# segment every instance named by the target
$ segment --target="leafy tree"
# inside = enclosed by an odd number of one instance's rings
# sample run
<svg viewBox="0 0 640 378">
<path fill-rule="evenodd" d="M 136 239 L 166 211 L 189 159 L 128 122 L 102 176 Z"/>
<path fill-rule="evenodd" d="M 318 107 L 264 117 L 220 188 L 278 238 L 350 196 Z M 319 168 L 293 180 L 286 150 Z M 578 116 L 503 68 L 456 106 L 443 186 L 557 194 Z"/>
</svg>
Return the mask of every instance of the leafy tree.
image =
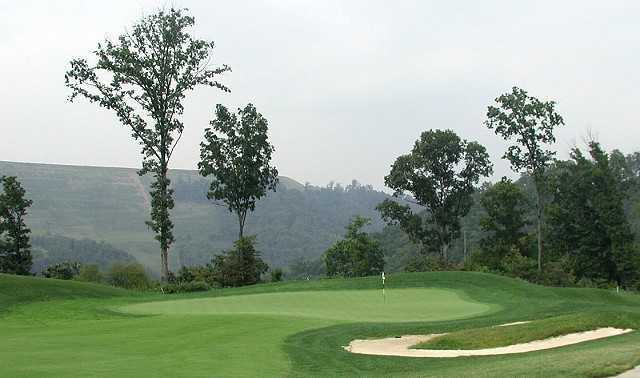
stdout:
<svg viewBox="0 0 640 378">
<path fill-rule="evenodd" d="M 233 248 L 221 255 L 217 255 L 212 262 L 214 280 L 224 287 L 233 287 L 256 284 L 260 281 L 261 275 L 268 271 L 268 266 L 260 257 L 260 252 L 255 249 L 255 237 L 242 237 L 235 243 Z"/>
<path fill-rule="evenodd" d="M 444 260 L 448 259 L 447 252 L 452 241 L 460 235 L 460 218 L 468 212 L 472 204 L 472 196 L 481 177 L 485 177 L 492 173 L 492 165 L 485 147 L 476 142 L 469 142 L 462 140 L 451 130 L 430 130 L 422 133 L 409 154 L 398 157 L 392 166 L 391 171 L 385 178 L 386 185 L 395 191 L 394 196 L 404 198 L 408 192 L 417 203 L 426 209 L 426 215 L 414 213 L 410 207 L 389 199 L 384 200 L 377 208 L 386 222 L 390 224 L 398 224 L 413 241 L 421 244 L 423 251 L 438 250 Z"/>
<path fill-rule="evenodd" d="M 338 241 L 326 251 L 323 257 L 326 267 L 327 276 L 359 277 L 380 274 L 384 268 L 384 256 L 379 243 L 375 240 L 370 238 L 368 234 L 362 231 L 363 227 L 370 223 L 370 219 L 359 216 L 356 216 L 346 228 L 347 231 L 343 239 Z"/>
<path fill-rule="evenodd" d="M 269 143 L 267 135 L 268 129 L 268 122 L 256 109 L 252 104 L 248 104 L 244 109 L 238 109 L 237 115 L 228 111 L 226 107 L 219 104 L 216 107 L 216 118 L 210 123 L 212 127 L 205 130 L 205 140 L 201 145 L 201 161 L 199 165 L 200 173 L 206 177 L 212 174 L 213 178 L 208 193 L 208 199 L 222 200 L 231 212 L 235 212 L 238 218 L 239 228 L 239 238 L 242 239 L 247 213 L 255 209 L 256 201 L 265 196 L 268 190 L 275 191 L 278 180 L 278 172 L 276 168 L 270 165 L 271 157 L 274 147 Z"/>
<path fill-rule="evenodd" d="M 625 185 L 621 178 L 621 173 L 616 165 L 612 164 L 611 155 L 606 153 L 597 142 L 589 142 L 589 156 L 577 148 L 572 149 L 571 161 L 562 163 L 554 180 L 554 198 L 548 209 L 550 229 L 549 233 L 552 247 L 570 258 L 577 280 L 586 279 L 594 281 L 605 280 L 627 288 L 638 281 L 640 266 L 640 252 L 634 242 L 634 237 L 624 211 L 624 201 L 626 196 Z"/>
<path fill-rule="evenodd" d="M 171 9 L 167 12 L 162 11 L 144 18 L 128 32 L 120 36 L 116 42 L 106 41 L 98 46 L 94 53 L 98 62 L 91 65 L 84 59 L 71 60 L 71 69 L 65 74 L 66 84 L 72 91 L 70 101 L 82 96 L 104 108 L 113 110 L 122 124 L 131 129 L 132 135 L 142 146 L 143 163 L 139 175 L 150 173 L 154 178 L 151 188 L 151 220 L 147 222 L 156 235 L 161 247 L 162 276 L 165 281 L 169 275 L 168 250 L 174 239 L 170 211 L 174 205 L 173 193 L 167 175 L 170 160 L 184 130 L 184 125 L 181 119 L 184 109 L 182 102 L 188 92 L 199 86 L 215 87 L 224 91 L 229 90 L 217 81 L 216 77 L 229 69 L 226 65 L 218 68 L 209 67 L 214 43 L 192 38 L 188 31 L 194 24 L 194 18 L 186 14 L 186 10 Z"/>
<path fill-rule="evenodd" d="M 513 87 L 512 92 L 501 95 L 495 100 L 499 106 L 489 106 L 485 125 L 506 140 L 515 142 L 507 150 L 503 157 L 509 161 L 513 170 L 517 172 L 526 172 L 534 178 L 536 193 L 537 240 L 538 256 L 538 270 L 542 270 L 542 257 L 543 251 L 542 228 L 544 207 L 543 198 L 543 190 L 545 182 L 545 172 L 555 153 L 544 147 L 555 142 L 554 129 L 559 126 L 564 124 L 563 118 L 555 111 L 555 102 L 551 101 L 543 102 L 534 97 L 529 96 L 527 92 L 517 87 Z"/>
<path fill-rule="evenodd" d="M 3 176 L 0 180 L 2 184 L 3 191 L 0 195 L 0 272 L 23 275 L 29 275 L 32 264 L 30 240 L 30 229 L 26 226 L 25 221 L 27 210 L 32 204 L 31 200 L 25 198 L 26 193 L 18 180 L 15 176 Z"/>
<path fill-rule="evenodd" d="M 485 215 L 480 218 L 480 225 L 484 235 L 480 242 L 482 251 L 489 266 L 494 269 L 499 266 L 505 256 L 515 250 L 520 254 L 526 245 L 525 235 L 525 228 L 527 224 L 527 211 L 528 203 L 526 195 L 517 185 L 507 178 L 504 179 L 485 190 L 480 200 L 481 204 L 485 211 Z"/>
</svg>

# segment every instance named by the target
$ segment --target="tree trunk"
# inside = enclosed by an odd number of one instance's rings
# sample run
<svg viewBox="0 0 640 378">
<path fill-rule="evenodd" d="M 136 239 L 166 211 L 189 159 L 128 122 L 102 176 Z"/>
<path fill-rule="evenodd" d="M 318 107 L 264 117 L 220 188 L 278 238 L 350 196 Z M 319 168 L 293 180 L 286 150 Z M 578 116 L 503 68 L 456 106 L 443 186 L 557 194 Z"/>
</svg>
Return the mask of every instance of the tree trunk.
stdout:
<svg viewBox="0 0 640 378">
<path fill-rule="evenodd" d="M 542 236 L 542 214 L 543 216 L 542 207 L 542 201 L 540 191 L 538 188 L 538 184 L 536 184 L 536 194 L 537 198 L 536 202 L 537 222 L 537 241 L 538 263 L 538 272 L 542 272 L 542 258 L 543 250 L 542 241 L 543 243 Z"/>
<path fill-rule="evenodd" d="M 238 214 L 239 226 L 239 239 L 242 239 L 243 237 L 243 232 L 245 220 L 246 214 L 244 217 L 242 214 Z"/>
<path fill-rule="evenodd" d="M 158 205 L 162 208 L 158 212 L 160 225 L 159 229 L 161 250 L 161 278 L 163 282 L 168 282 L 169 278 L 168 253 L 170 243 L 169 238 L 168 213 L 168 184 L 167 180 L 168 170 L 165 154 L 162 152 L 160 163 L 160 176 L 158 179 L 160 183 L 160 196 L 161 200 Z"/>
<path fill-rule="evenodd" d="M 163 282 L 168 282 L 169 275 L 168 258 L 168 248 L 162 247 L 161 248 L 161 278 Z"/>
</svg>

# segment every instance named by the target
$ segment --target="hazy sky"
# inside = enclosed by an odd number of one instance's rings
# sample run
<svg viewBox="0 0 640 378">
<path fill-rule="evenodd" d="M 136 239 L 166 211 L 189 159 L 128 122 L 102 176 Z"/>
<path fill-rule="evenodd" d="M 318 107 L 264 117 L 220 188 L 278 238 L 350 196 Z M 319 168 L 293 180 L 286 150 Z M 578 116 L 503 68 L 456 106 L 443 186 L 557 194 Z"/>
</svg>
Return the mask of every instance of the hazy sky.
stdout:
<svg viewBox="0 0 640 378">
<path fill-rule="evenodd" d="M 197 91 L 186 101 L 185 133 L 174 155 L 172 168 L 195 169 L 199 155 L 199 143 L 218 102 L 234 108 L 253 102 L 270 123 L 270 138 L 276 147 L 275 162 L 282 175 L 320 185 L 332 180 L 347 183 L 354 178 L 382 189 L 384 176 L 397 155 L 407 152 L 422 131 L 433 128 L 450 128 L 466 139 L 479 141 L 487 147 L 495 162 L 496 177 L 510 173 L 508 165 L 500 159 L 506 145 L 482 125 L 487 107 L 496 97 L 516 84 L 542 99 L 555 99 L 567 125 L 558 132 L 557 150 L 562 157 L 591 130 L 605 146 L 628 152 L 639 150 L 640 131 L 640 2 L 636 1 L 400 1 L 140 1 L 0 1 L 0 160 L 89 165 L 140 167 L 139 147 L 112 113 L 82 101 L 69 104 L 63 75 L 71 58 L 86 57 L 105 38 L 113 39 L 144 15 L 167 6 L 188 7 L 196 19 L 195 37 L 216 41 L 214 63 L 230 65 L 234 71 L 221 78 L 232 90 L 231 95 L 210 89 Z"/>
</svg>

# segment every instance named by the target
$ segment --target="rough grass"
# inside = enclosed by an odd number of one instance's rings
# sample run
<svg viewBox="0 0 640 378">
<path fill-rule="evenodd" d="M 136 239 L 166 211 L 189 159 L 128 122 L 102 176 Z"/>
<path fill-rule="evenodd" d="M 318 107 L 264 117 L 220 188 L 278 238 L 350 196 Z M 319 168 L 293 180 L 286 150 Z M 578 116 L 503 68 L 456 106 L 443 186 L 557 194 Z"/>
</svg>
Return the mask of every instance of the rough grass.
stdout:
<svg viewBox="0 0 640 378">
<path fill-rule="evenodd" d="M 13 377 L 47 376 L 52 377 L 84 376 L 105 377 L 246 376 L 250 377 L 361 376 L 373 377 L 454 376 L 492 377 L 509 376 L 569 377 L 613 375 L 640 363 L 640 332 L 544 351 L 515 355 L 445 359 L 426 359 L 356 355 L 347 352 L 341 347 L 356 338 L 385 337 L 404 334 L 452 333 L 523 320 L 553 321 L 564 318 L 567 324 L 596 324 L 598 319 L 612 320 L 611 313 L 616 314 L 621 322 L 636 322 L 640 309 L 640 297 L 592 289 L 558 289 L 542 287 L 503 277 L 477 273 L 441 272 L 390 275 L 387 280 L 388 291 L 411 288 L 434 294 L 409 300 L 420 302 L 414 310 L 426 313 L 419 321 L 403 322 L 403 306 L 392 309 L 390 319 L 367 320 L 362 311 L 374 312 L 378 306 L 365 307 L 342 320 L 332 319 L 333 309 L 319 305 L 321 318 L 295 312 L 309 304 L 317 301 L 316 293 L 324 293 L 329 299 L 334 291 L 337 298 L 355 290 L 369 291 L 380 288 L 379 277 L 348 280 L 341 279 L 267 284 L 250 287 L 166 296 L 150 293 L 134 293 L 98 285 L 0 275 L 0 305 L 6 310 L 0 314 L 0 376 Z M 199 300 L 209 303 L 214 298 L 242 302 L 242 306 L 255 305 L 254 313 L 222 313 L 141 315 L 127 315 L 114 310 L 136 304 L 157 306 L 159 301 L 177 307 L 176 299 Z M 453 290 L 469 303 L 489 305 L 495 311 L 461 319 L 429 319 L 429 312 L 437 312 L 440 303 L 434 289 Z M 292 301 L 279 302 L 275 308 L 270 301 L 251 301 L 264 293 L 272 294 L 297 293 Z M 367 294 L 353 292 L 366 305 Z M 350 307 L 350 301 L 345 299 L 339 306 Z"/>
<path fill-rule="evenodd" d="M 640 314 L 603 312 L 601 313 L 585 313 L 568 315 L 533 321 L 529 323 L 502 327 L 487 327 L 463 330 L 440 336 L 423 343 L 414 346 L 415 349 L 466 350 L 493 348 L 525 343 L 537 340 L 541 340 L 573 333 L 593 330 L 604 327 L 612 327 L 624 329 L 635 329 L 640 327 Z"/>
</svg>

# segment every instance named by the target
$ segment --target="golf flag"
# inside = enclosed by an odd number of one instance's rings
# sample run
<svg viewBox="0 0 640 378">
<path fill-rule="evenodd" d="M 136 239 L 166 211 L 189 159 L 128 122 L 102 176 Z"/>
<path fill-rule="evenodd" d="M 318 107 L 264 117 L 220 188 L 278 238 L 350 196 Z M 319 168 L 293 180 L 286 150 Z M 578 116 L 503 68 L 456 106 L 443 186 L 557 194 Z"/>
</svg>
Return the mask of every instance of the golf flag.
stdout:
<svg viewBox="0 0 640 378">
<path fill-rule="evenodd" d="M 384 287 L 385 279 L 385 274 L 383 271 L 381 275 L 382 280 L 382 284 Z"/>
</svg>

